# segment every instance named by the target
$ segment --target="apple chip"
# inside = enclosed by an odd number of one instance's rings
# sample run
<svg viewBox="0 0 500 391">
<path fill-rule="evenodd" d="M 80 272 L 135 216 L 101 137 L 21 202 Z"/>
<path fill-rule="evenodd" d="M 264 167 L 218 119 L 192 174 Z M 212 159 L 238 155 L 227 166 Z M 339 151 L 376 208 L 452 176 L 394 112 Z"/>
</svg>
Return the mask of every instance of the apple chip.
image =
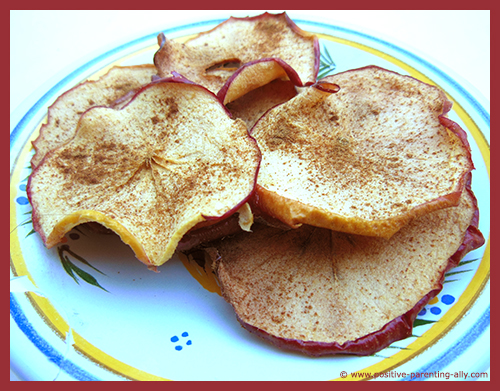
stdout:
<svg viewBox="0 0 500 391">
<path fill-rule="evenodd" d="M 413 321 L 426 303 L 440 292 L 446 271 L 455 266 L 466 253 L 483 245 L 484 239 L 477 228 L 477 203 L 468 187 L 462 194 L 458 206 L 432 212 L 414 220 L 388 239 L 348 234 L 306 225 L 286 231 L 263 225 L 255 225 L 252 233 L 245 233 L 217 242 L 204 250 L 209 255 L 217 274 L 223 296 L 232 306 L 242 327 L 281 348 L 299 351 L 308 355 L 317 356 L 344 353 L 359 355 L 370 355 L 398 340 L 411 336 Z"/>
<path fill-rule="evenodd" d="M 59 97 L 48 109 L 48 119 L 46 124 L 42 125 L 39 136 L 33 143 L 36 152 L 31 161 L 32 168 L 38 166 L 47 152 L 69 141 L 74 135 L 79 118 L 89 108 L 95 106 L 111 106 L 116 108 L 123 104 L 141 87 L 151 81 L 156 72 L 156 68 L 151 64 L 134 66 L 113 67 L 97 80 L 88 80 L 76 86 Z"/>
<path fill-rule="evenodd" d="M 260 87 L 264 86 L 277 79 L 285 80 L 289 80 L 296 86 L 302 86 L 301 80 L 293 68 L 281 60 L 272 58 L 273 59 L 263 59 L 250 62 L 241 67 L 231 76 L 220 90 L 217 95 L 222 102 L 226 105 Z"/>
<path fill-rule="evenodd" d="M 76 225 L 90 221 L 97 222 L 117 233 L 134 251 L 138 259 L 148 265 L 159 266 L 172 256 L 179 241 L 187 231 L 202 221 L 222 219 L 237 211 L 248 199 L 254 188 L 260 160 L 260 151 L 241 120 L 233 120 L 215 95 L 204 88 L 181 78 L 168 78 L 144 86 L 122 110 L 99 107 L 90 108 L 80 119 L 75 137 L 68 143 L 50 152 L 32 174 L 28 184 L 28 193 L 33 209 L 33 225 L 49 248 L 60 242 L 64 234 Z"/>
<path fill-rule="evenodd" d="M 263 86 L 253 90 L 226 105 L 227 109 L 231 112 L 233 118 L 241 118 L 250 130 L 260 117 L 270 109 L 291 99 L 298 94 L 293 83 L 288 80 L 277 79 Z"/>
<path fill-rule="evenodd" d="M 250 130 L 261 148 L 263 158 L 258 180 L 255 205 L 265 213 L 295 227 L 305 224 L 351 233 L 389 238 L 412 219 L 438 209 L 456 205 L 464 187 L 464 180 L 473 168 L 470 151 L 464 130 L 444 116 L 452 107 L 442 90 L 412 78 L 376 67 L 367 67 L 323 78 L 320 82 L 337 84 L 341 89 L 336 94 L 326 94 L 311 86 L 291 100 L 268 111 Z"/>
<path fill-rule="evenodd" d="M 160 48 L 155 55 L 154 61 L 160 77 L 166 77 L 178 72 L 189 79 L 206 87 L 212 92 L 217 93 L 238 68 L 247 63 L 266 58 L 274 58 L 279 59 L 295 70 L 301 85 L 309 85 L 315 83 L 319 67 L 319 46 L 317 37 L 300 29 L 285 13 L 277 14 L 266 13 L 253 17 L 237 18 L 231 17 L 211 30 L 197 35 L 183 44 L 167 39 L 162 33 L 157 37 Z M 268 83 L 263 80 L 260 85 Z"/>
</svg>

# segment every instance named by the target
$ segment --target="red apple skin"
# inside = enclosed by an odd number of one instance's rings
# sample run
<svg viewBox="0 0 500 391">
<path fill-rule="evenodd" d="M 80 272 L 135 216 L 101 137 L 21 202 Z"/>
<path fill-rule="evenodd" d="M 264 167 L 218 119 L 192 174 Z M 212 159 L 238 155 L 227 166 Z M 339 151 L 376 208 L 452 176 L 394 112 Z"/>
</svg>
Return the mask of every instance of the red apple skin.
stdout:
<svg viewBox="0 0 500 391">
<path fill-rule="evenodd" d="M 309 356 L 320 356 L 346 354 L 362 356 L 371 355 L 385 348 L 394 342 L 411 336 L 415 319 L 424 306 L 442 290 L 446 272 L 458 265 L 460 261 L 467 253 L 480 247 L 486 242 L 478 228 L 479 212 L 476 199 L 473 195 L 471 188 L 471 175 L 469 174 L 465 190 L 470 192 L 473 197 L 475 212 L 461 244 L 455 253 L 448 259 L 448 263 L 438 282 L 438 288 L 432 290 L 423 297 L 411 310 L 387 323 L 383 328 L 353 341 L 348 341 L 342 344 L 336 343 L 329 343 L 280 338 L 246 323 L 238 317 L 237 318 L 243 328 L 281 349 L 299 352 Z"/>
</svg>

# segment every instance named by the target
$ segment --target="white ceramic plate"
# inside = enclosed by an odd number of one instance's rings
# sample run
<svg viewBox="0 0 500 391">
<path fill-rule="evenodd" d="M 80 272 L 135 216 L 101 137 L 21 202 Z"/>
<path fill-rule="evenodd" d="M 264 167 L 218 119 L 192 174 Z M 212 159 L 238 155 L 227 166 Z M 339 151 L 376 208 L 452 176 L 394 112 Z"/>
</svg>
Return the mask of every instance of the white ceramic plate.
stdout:
<svg viewBox="0 0 500 391">
<path fill-rule="evenodd" d="M 117 237 L 75 230 L 68 234 L 66 243 L 47 251 L 36 233 L 32 233 L 31 210 L 26 193 L 27 178 L 30 173 L 31 145 L 45 119 L 48 106 L 62 93 L 83 80 L 99 76 L 112 66 L 151 63 L 157 47 L 155 32 L 106 51 L 74 69 L 11 117 L 10 214 L 10 277 L 11 367 L 22 379 L 31 380 L 302 380 L 358 379 L 378 373 L 385 380 L 461 379 L 479 377 L 489 366 L 489 338 L 490 316 L 489 293 L 490 256 L 489 244 L 490 218 L 490 157 L 489 142 L 490 114 L 482 97 L 475 94 L 466 82 L 436 67 L 426 59 L 388 41 L 360 31 L 310 20 L 295 20 L 300 28 L 319 34 L 323 65 L 320 73 L 333 73 L 373 64 L 413 76 L 443 88 L 455 105 L 449 116 L 467 131 L 474 161 L 473 189 L 478 199 L 480 214 L 480 229 L 488 241 L 484 246 L 467 255 L 459 266 L 447 274 L 443 291 L 420 312 L 413 337 L 398 342 L 370 357 L 346 356 L 311 358 L 279 350 L 263 342 L 240 327 L 231 308 L 218 293 L 212 277 L 199 267 L 174 258 L 158 269 L 159 273 L 150 272 Z M 163 30 L 168 38 L 181 38 L 215 27 L 222 20 L 211 20 Z M 73 266 L 73 277 L 65 270 Z"/>
</svg>

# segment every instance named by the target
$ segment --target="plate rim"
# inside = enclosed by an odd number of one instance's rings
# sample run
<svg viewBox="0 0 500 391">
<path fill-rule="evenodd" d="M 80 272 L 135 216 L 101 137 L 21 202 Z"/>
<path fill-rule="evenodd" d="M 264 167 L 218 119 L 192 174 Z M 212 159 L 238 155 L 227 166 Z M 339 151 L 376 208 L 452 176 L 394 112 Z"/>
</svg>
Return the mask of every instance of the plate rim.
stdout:
<svg viewBox="0 0 500 391">
<path fill-rule="evenodd" d="M 12 146 L 18 142 L 26 125 L 32 121 L 34 117 L 58 92 L 62 91 L 62 86 L 68 83 L 75 75 L 83 73 L 103 59 L 107 57 L 109 53 L 116 53 L 139 44 L 141 44 L 156 37 L 157 33 L 150 33 L 111 49 L 101 49 L 101 54 L 82 65 L 80 62 L 71 67 L 77 67 L 69 73 L 65 74 L 62 78 L 56 77 L 60 80 L 43 94 L 37 98 L 36 103 L 31 106 L 28 111 L 24 111 L 24 102 L 11 113 L 11 120 L 18 110 L 24 112 L 24 114 L 11 130 L 10 137 L 12 154 Z M 389 45 L 393 48 L 415 57 L 422 62 L 422 67 L 434 70 L 435 66 L 430 63 L 426 59 L 407 51 L 402 47 L 379 37 L 341 26 L 317 21 L 300 19 L 293 19 L 298 24 L 307 24 L 320 26 L 320 27 L 333 30 L 338 29 L 356 35 L 362 34 L 367 39 L 374 39 L 385 45 Z M 486 122 L 489 131 L 490 122 L 490 113 L 477 98 L 462 88 L 463 83 L 459 84 L 448 74 L 443 73 L 440 69 L 436 68 L 444 79 L 459 87 L 459 91 L 463 90 L 468 101 L 474 102 L 473 107 L 478 109 L 482 119 Z M 167 34 L 180 31 L 195 27 L 205 26 L 220 23 L 223 19 L 211 19 L 205 21 L 183 24 L 162 30 Z M 478 125 L 478 129 L 485 139 L 489 155 L 489 132 L 486 136 Z M 11 291 L 11 310 L 11 318 L 12 316 L 12 307 L 16 312 L 16 299 Z M 19 150 L 13 163 L 11 158 L 11 182 L 12 180 L 12 171 L 20 154 Z M 40 88 L 45 89 L 48 84 L 54 82 L 51 79 Z M 488 233 L 487 241 L 488 255 L 489 249 L 490 238 Z M 489 304 L 486 311 L 488 314 L 488 326 L 489 324 Z M 488 178 L 491 182 L 489 167 L 488 168 Z M 488 276 L 487 280 L 489 281 L 489 262 L 488 265 Z M 484 285 L 480 292 L 484 292 Z"/>
</svg>

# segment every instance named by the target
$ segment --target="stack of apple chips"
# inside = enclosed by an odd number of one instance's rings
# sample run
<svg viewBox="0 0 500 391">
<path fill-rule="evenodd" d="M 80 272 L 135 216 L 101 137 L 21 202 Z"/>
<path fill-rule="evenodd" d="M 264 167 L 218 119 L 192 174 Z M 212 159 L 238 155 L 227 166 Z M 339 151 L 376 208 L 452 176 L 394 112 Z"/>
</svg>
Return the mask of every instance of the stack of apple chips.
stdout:
<svg viewBox="0 0 500 391">
<path fill-rule="evenodd" d="M 310 355 L 371 354 L 411 334 L 414 318 L 426 303 L 441 291 L 445 272 L 456 265 L 464 255 L 485 243 L 478 227 L 478 207 L 471 188 L 472 157 L 465 132 L 445 115 L 452 108 L 444 93 L 436 87 L 373 65 L 317 79 L 320 53 L 317 37 L 300 29 L 286 14 L 264 14 L 255 17 L 232 18 L 182 44 L 160 35 L 153 65 L 113 68 L 97 81 L 86 81 L 61 96 L 49 109 L 48 119 L 36 141 L 28 192 L 33 209 L 33 225 L 48 248 L 57 244 L 76 224 L 95 223 L 118 234 L 133 250 L 138 259 L 155 270 L 175 254 L 207 263 L 217 276 L 222 296 L 230 303 L 243 327 L 277 346 Z"/>
</svg>

